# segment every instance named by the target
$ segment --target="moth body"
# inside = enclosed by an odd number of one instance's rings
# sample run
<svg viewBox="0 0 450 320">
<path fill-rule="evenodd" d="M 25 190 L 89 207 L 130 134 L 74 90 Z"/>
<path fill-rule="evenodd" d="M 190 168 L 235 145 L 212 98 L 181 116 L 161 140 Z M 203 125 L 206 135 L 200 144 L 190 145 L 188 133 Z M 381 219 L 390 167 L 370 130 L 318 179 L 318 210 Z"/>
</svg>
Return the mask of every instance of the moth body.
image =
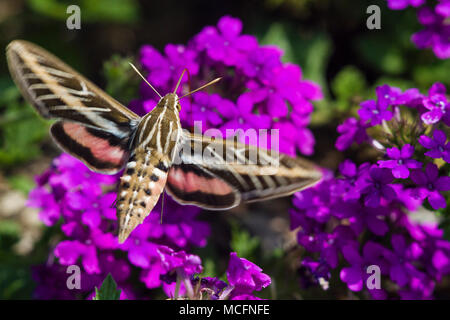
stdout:
<svg viewBox="0 0 450 320">
<path fill-rule="evenodd" d="M 132 231 L 146 218 L 156 204 L 166 184 L 167 176 L 180 135 L 181 127 L 179 116 L 179 107 L 177 94 L 169 93 L 162 98 L 154 109 L 143 117 L 138 125 L 132 146 L 132 151 L 119 185 L 117 205 L 117 215 L 119 223 L 119 243 L 124 242 Z"/>
</svg>

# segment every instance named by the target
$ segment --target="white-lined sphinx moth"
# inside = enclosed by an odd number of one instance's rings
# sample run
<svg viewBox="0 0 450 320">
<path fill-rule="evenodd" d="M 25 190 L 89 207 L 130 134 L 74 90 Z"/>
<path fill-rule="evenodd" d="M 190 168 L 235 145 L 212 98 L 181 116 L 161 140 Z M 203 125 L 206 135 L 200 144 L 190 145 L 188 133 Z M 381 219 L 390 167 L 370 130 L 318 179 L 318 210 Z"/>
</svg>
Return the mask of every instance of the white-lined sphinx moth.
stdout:
<svg viewBox="0 0 450 320">
<path fill-rule="evenodd" d="M 51 135 L 60 148 L 84 162 L 91 170 L 112 175 L 125 168 L 119 187 L 116 205 L 119 224 L 119 243 L 124 242 L 132 231 L 139 225 L 152 210 L 164 189 L 179 203 L 195 205 L 210 209 L 229 209 L 242 202 L 256 201 L 285 196 L 313 185 L 321 179 L 321 173 L 313 164 L 303 159 L 291 157 L 237 142 L 211 138 L 182 131 L 179 115 L 180 105 L 176 90 L 163 96 L 155 108 L 143 117 L 138 116 L 47 51 L 26 41 L 17 40 L 10 43 L 7 48 L 7 60 L 12 77 L 24 96 L 43 117 L 58 119 L 51 127 Z M 273 168 L 270 157 L 278 159 L 279 167 Z M 254 160 L 250 158 L 249 154 L 258 154 Z M 206 152 L 210 155 L 207 160 L 202 156 Z M 226 161 L 230 155 L 235 161 Z"/>
</svg>

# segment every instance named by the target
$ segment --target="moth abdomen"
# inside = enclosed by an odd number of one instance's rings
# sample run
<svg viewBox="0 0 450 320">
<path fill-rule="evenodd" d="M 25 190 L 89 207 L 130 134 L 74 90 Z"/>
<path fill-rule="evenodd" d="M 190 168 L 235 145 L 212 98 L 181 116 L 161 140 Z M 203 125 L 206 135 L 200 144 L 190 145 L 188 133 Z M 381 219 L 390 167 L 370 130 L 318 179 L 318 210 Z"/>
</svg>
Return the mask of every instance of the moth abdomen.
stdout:
<svg viewBox="0 0 450 320">
<path fill-rule="evenodd" d="M 132 160 L 127 165 L 120 182 L 118 193 L 120 200 L 117 205 L 117 214 L 119 222 L 119 243 L 124 242 L 131 232 L 133 230 L 144 221 L 157 202 L 165 186 L 167 174 L 156 167 L 161 163 L 168 167 L 170 162 L 167 156 L 159 153 L 158 151 L 152 148 L 139 148 L 135 150 L 135 155 Z"/>
</svg>

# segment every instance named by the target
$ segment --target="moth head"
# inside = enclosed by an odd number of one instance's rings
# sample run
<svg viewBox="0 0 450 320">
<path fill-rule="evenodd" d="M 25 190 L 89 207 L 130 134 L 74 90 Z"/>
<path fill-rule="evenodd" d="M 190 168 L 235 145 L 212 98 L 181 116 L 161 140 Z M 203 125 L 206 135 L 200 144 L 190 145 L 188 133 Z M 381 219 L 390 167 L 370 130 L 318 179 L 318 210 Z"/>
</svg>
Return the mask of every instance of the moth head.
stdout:
<svg viewBox="0 0 450 320">
<path fill-rule="evenodd" d="M 160 106 L 171 109 L 175 109 L 175 107 L 178 111 L 178 113 L 181 109 L 181 104 L 180 106 L 178 95 L 175 93 L 169 93 L 162 97 L 159 103 L 157 104 Z"/>
</svg>

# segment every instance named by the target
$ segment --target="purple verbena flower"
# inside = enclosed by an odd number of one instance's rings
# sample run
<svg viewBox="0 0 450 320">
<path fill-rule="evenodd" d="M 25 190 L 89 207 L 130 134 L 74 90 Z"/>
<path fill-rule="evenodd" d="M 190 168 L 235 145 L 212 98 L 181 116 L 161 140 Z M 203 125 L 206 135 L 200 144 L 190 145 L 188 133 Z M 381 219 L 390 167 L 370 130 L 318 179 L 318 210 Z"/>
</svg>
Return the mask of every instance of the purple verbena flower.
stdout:
<svg viewBox="0 0 450 320">
<path fill-rule="evenodd" d="M 246 53 L 258 47 L 257 41 L 255 37 L 248 35 L 241 35 L 242 27 L 242 23 L 239 19 L 228 16 L 224 16 L 219 20 L 217 29 L 213 27 L 205 27 L 196 38 L 196 48 L 201 50 L 205 50 L 210 58 L 216 61 L 223 61 L 228 66 L 235 65 L 245 58 Z"/>
<path fill-rule="evenodd" d="M 420 272 L 412 263 L 423 254 L 423 250 L 418 243 L 413 241 L 410 245 L 406 242 L 406 238 L 402 235 L 394 234 L 391 238 L 391 242 L 393 251 L 386 251 L 385 255 L 390 262 L 390 278 L 402 287 L 408 284 L 413 277 L 420 278 L 425 278 L 425 273 Z"/>
<path fill-rule="evenodd" d="M 359 252 L 357 243 L 349 244 L 343 247 L 343 252 L 344 258 L 350 263 L 350 267 L 343 268 L 340 273 L 341 280 L 345 282 L 350 290 L 355 291 L 361 291 L 365 285 L 368 277 L 367 268 L 372 265 L 376 265 L 380 267 L 381 273 L 385 273 L 386 268 L 385 267 L 384 255 L 386 249 L 380 245 L 371 241 L 369 241 L 364 245 L 362 255 Z M 374 298 L 385 298 L 386 294 L 383 289 L 368 289 Z"/>
<path fill-rule="evenodd" d="M 389 105 L 385 102 L 390 100 L 388 99 L 379 101 L 373 100 L 367 100 L 360 103 L 361 107 L 358 111 L 359 117 L 360 115 L 361 120 L 369 122 L 371 126 L 379 125 L 383 120 L 388 121 L 392 119 L 393 115 L 392 111 L 388 110 Z"/>
<path fill-rule="evenodd" d="M 344 123 L 338 126 L 337 131 L 341 134 L 338 138 L 335 145 L 338 150 L 342 151 L 348 148 L 355 142 L 359 144 L 369 139 L 366 131 L 367 125 L 363 121 L 359 121 L 352 117 L 345 120 Z"/>
<path fill-rule="evenodd" d="M 441 158 L 448 163 L 450 163 L 450 142 L 446 142 L 447 138 L 446 134 L 441 130 L 435 129 L 433 132 L 433 138 L 423 135 L 419 137 L 418 142 L 424 147 L 430 151 L 424 152 L 426 156 L 436 159 Z"/>
<path fill-rule="evenodd" d="M 247 295 L 252 294 L 253 291 L 259 291 L 271 284 L 271 280 L 270 277 L 262 272 L 262 269 L 253 263 L 243 258 L 239 258 L 235 252 L 231 252 L 230 257 L 229 266 L 226 273 L 229 284 L 234 287 L 232 299 L 242 298 L 242 295 Z"/>
<path fill-rule="evenodd" d="M 421 162 L 410 158 L 414 155 L 414 148 L 411 144 L 407 144 L 402 147 L 401 151 L 395 147 L 387 149 L 387 156 L 392 160 L 382 160 L 378 161 L 380 168 L 387 168 L 392 169 L 392 173 L 395 178 L 405 179 L 409 177 L 409 169 L 414 169 L 421 168 L 422 164 Z"/>
<path fill-rule="evenodd" d="M 226 273 L 227 277 L 228 283 L 217 278 L 207 277 L 200 278 L 198 275 L 202 270 L 201 261 L 196 255 L 188 255 L 183 252 L 174 252 L 170 248 L 162 247 L 159 249 L 161 256 L 161 263 L 167 274 L 160 278 L 170 284 L 170 289 L 165 291 L 169 296 L 175 298 L 173 289 L 175 284 L 180 287 L 178 294 L 186 297 L 190 299 L 199 299 L 222 300 L 228 299 L 235 300 L 259 300 L 260 298 L 254 296 L 254 291 L 259 291 L 268 286 L 271 281 L 270 277 L 262 272 L 262 269 L 253 263 L 243 258 L 239 258 L 235 252 L 230 253 L 229 265 Z"/>
<path fill-rule="evenodd" d="M 430 299 L 436 282 L 444 275 L 450 273 L 450 243 L 443 239 L 443 233 L 440 229 L 411 221 L 406 209 L 415 210 L 422 204 L 411 196 L 410 190 L 400 184 L 392 184 L 393 177 L 390 170 L 365 163 L 358 167 L 347 159 L 340 167 L 343 178 L 334 178 L 328 174 L 319 185 L 301 192 L 302 196 L 295 195 L 293 203 L 295 208 L 290 211 L 291 229 L 297 231 L 297 242 L 307 251 L 307 257 L 303 257 L 304 262 L 299 270 L 302 284 L 319 285 L 325 290 L 331 282 L 328 274 L 333 274 L 332 270 L 338 268 L 341 254 L 351 265 L 340 270 L 341 279 L 347 284 L 350 290 L 359 291 L 366 289 L 374 299 L 387 299 L 386 287 L 382 284 L 382 289 L 367 290 L 366 283 L 370 274 L 367 268 L 372 265 L 378 266 L 383 277 L 388 277 L 399 286 L 398 295 L 402 298 Z M 391 235 L 391 248 L 381 246 L 376 239 Z M 358 197 L 344 197 L 343 192 L 349 192 L 355 188 L 359 188 Z M 383 194 L 381 186 L 387 187 Z M 413 169 L 412 178 L 418 169 Z M 367 197 L 374 194 L 373 200 Z M 363 248 L 361 255 L 358 248 Z"/>
<path fill-rule="evenodd" d="M 382 206 L 375 207 L 363 206 L 359 204 L 355 206 L 354 210 L 355 214 L 348 219 L 351 221 L 351 228 L 358 234 L 362 233 L 366 228 L 374 234 L 378 236 L 384 236 L 389 230 L 387 219 L 389 212 L 389 208 Z"/>
<path fill-rule="evenodd" d="M 435 10 L 435 12 L 443 17 L 450 17 L 450 1 L 446 0 L 440 0 L 440 2 L 436 5 Z"/>
<path fill-rule="evenodd" d="M 436 83 L 430 88 L 428 97 L 423 99 L 423 106 L 430 111 L 423 113 L 421 117 L 424 123 L 429 124 L 433 124 L 439 122 L 443 118 L 446 113 L 450 112 L 450 103 L 447 99 L 445 95 L 445 86 L 440 83 Z"/>
<path fill-rule="evenodd" d="M 388 201 L 394 199 L 396 195 L 395 190 L 389 185 L 393 180 L 393 176 L 390 170 L 384 168 L 380 168 L 375 165 L 370 168 L 367 173 L 362 175 L 358 180 L 358 184 L 360 189 L 361 194 L 365 194 L 364 204 L 370 207 L 377 207 L 380 205 L 381 197 Z"/>
<path fill-rule="evenodd" d="M 411 174 L 411 178 L 418 187 L 413 191 L 413 195 L 421 199 L 427 198 L 431 206 L 436 210 L 446 207 L 446 201 L 442 194 L 442 192 L 450 190 L 450 177 L 439 177 L 438 172 L 438 167 L 432 163 L 428 163 L 425 169 L 425 172 L 421 170 L 414 170 Z"/>
<path fill-rule="evenodd" d="M 417 7 L 418 7 L 424 4 L 425 2 L 425 0 L 387 0 L 389 9 L 394 10 L 402 10 L 408 7 L 408 6 Z"/>
<path fill-rule="evenodd" d="M 450 42 L 449 38 L 450 34 L 450 26 L 446 22 L 446 16 L 437 13 L 428 7 L 423 7 L 418 10 L 418 21 L 426 28 L 412 35 L 412 40 L 419 49 L 431 48 L 436 56 L 441 59 L 446 59 L 450 57 Z M 439 12 L 444 12 L 447 5 L 438 7 Z"/>
<path fill-rule="evenodd" d="M 367 171 L 370 167 L 370 163 L 364 163 L 357 167 L 355 163 L 350 160 L 346 159 L 339 166 L 339 171 L 343 177 L 342 179 L 337 179 L 335 184 L 332 185 L 332 193 L 336 196 L 342 197 L 344 201 L 360 199 L 360 189 L 357 183 L 358 179 L 362 174 L 363 172 Z"/>
</svg>

